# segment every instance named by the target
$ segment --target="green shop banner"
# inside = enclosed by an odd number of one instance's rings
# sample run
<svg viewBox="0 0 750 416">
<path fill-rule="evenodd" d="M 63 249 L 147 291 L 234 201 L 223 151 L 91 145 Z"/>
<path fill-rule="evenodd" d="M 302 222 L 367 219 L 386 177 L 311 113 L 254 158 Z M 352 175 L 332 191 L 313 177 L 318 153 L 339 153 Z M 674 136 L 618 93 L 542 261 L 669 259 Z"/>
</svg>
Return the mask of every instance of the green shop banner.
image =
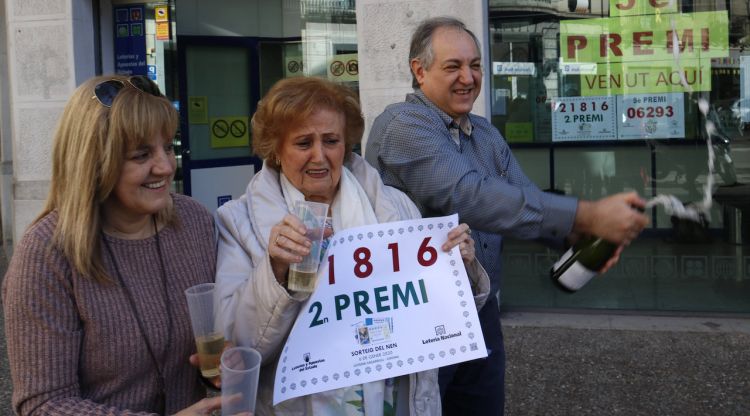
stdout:
<svg viewBox="0 0 750 416">
<path fill-rule="evenodd" d="M 596 66 L 596 74 L 580 74 L 581 96 L 590 96 L 626 94 L 711 91 L 711 59 L 728 57 L 728 19 L 726 11 L 683 14 L 651 15 L 561 21 L 561 66 L 568 64 L 583 64 Z"/>
<path fill-rule="evenodd" d="M 678 64 L 672 61 L 655 62 L 651 63 L 645 62 L 625 63 L 597 64 L 597 74 L 580 75 L 581 85 L 580 96 L 598 96 L 632 94 L 645 94 L 679 92 L 711 91 L 711 65 L 710 60 L 689 60 Z"/>
<path fill-rule="evenodd" d="M 678 13 L 677 0 L 610 0 L 610 17 L 626 16 L 643 15 L 670 13 Z"/>
<path fill-rule="evenodd" d="M 726 11 L 678 14 L 632 16 L 561 21 L 560 32 L 561 60 L 565 63 L 573 62 L 600 63 L 645 61 L 675 61 L 674 46 L 676 40 L 679 59 L 708 59 L 728 56 L 728 19 Z"/>
</svg>

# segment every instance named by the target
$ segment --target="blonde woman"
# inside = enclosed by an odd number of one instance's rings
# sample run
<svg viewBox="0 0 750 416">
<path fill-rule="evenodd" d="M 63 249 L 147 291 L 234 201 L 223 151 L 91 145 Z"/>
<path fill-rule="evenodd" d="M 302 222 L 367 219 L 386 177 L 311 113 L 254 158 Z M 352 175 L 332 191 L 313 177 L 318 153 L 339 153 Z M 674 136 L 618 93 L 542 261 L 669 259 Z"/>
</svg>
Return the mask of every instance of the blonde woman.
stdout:
<svg viewBox="0 0 750 416">
<path fill-rule="evenodd" d="M 109 76 L 90 79 L 76 90 L 66 106 L 55 134 L 52 178 L 46 207 L 25 233 L 12 258 L 2 288 L 6 335 L 13 387 L 13 407 L 18 414 L 70 415 L 169 414 L 189 415 L 206 414 L 220 406 L 219 398 L 206 399 L 195 368 L 188 361 L 195 348 L 183 290 L 193 285 L 213 280 L 215 265 L 215 243 L 212 218 L 204 208 L 190 198 L 169 192 L 176 165 L 172 142 L 178 123 L 178 114 L 154 83 L 144 77 Z"/>
</svg>

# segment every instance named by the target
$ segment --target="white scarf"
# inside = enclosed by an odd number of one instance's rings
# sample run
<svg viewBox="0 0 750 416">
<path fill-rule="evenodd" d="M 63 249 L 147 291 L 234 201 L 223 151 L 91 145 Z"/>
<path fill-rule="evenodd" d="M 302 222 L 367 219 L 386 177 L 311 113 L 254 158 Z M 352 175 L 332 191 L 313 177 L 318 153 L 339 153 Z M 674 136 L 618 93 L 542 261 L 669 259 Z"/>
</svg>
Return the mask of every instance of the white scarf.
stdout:
<svg viewBox="0 0 750 416">
<path fill-rule="evenodd" d="M 354 227 L 379 223 L 367 195 L 352 172 L 342 165 L 342 172 L 339 184 L 339 188 L 335 196 L 331 207 L 333 228 L 334 232 Z M 355 386 L 324 392 L 311 396 L 313 415 L 329 415 L 340 414 L 340 409 L 331 409 L 331 403 L 341 403 L 341 399 L 347 396 L 347 391 L 359 387 Z M 362 384 L 364 398 L 365 414 L 369 416 L 383 415 L 384 408 L 385 380 Z M 290 212 L 296 201 L 304 200 L 304 196 L 288 179 L 282 171 L 280 178 L 282 192 L 287 206 Z"/>
<path fill-rule="evenodd" d="M 346 167 L 342 166 L 342 172 L 339 184 L 339 188 L 334 198 L 331 209 L 332 213 L 332 223 L 334 232 L 354 227 L 373 224 L 376 224 L 378 221 L 368 197 L 364 190 L 359 184 L 355 176 Z M 287 178 L 282 172 L 280 178 L 284 198 L 290 213 L 293 209 L 294 203 L 299 200 L 304 200 L 304 196 Z"/>
</svg>

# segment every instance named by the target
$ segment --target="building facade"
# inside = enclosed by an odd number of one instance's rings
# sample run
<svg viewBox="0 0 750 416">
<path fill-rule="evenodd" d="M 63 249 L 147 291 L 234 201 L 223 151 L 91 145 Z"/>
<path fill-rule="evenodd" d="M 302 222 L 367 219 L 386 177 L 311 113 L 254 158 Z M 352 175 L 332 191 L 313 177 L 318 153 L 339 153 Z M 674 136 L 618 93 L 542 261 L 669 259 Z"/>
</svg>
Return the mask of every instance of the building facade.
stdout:
<svg viewBox="0 0 750 416">
<path fill-rule="evenodd" d="M 401 100 L 412 89 L 408 61 L 409 36 L 421 19 L 444 14 L 460 18 L 477 34 L 482 45 L 484 84 L 473 111 L 490 119 L 508 141 L 527 174 L 541 189 L 591 199 L 632 189 L 646 198 L 670 194 L 684 203 L 702 204 L 707 209 L 703 225 L 679 220 L 659 205 L 649 211 L 651 226 L 625 252 L 616 268 L 572 296 L 558 291 L 550 282 L 549 267 L 561 254 L 533 242 L 507 241 L 502 300 L 506 308 L 572 308 L 700 313 L 750 313 L 750 67 L 750 13 L 746 2 L 630 0 L 433 0 L 216 0 L 139 1 L 119 0 L 7 0 L 0 9 L 0 143 L 0 209 L 4 247 L 8 250 L 42 208 L 49 183 L 52 131 L 71 91 L 92 75 L 115 72 L 148 75 L 157 82 L 181 113 L 179 176 L 174 190 L 192 195 L 211 209 L 238 195 L 262 162 L 252 155 L 249 120 L 260 97 L 280 78 L 303 75 L 323 76 L 357 89 L 368 126 L 387 104 Z"/>
</svg>

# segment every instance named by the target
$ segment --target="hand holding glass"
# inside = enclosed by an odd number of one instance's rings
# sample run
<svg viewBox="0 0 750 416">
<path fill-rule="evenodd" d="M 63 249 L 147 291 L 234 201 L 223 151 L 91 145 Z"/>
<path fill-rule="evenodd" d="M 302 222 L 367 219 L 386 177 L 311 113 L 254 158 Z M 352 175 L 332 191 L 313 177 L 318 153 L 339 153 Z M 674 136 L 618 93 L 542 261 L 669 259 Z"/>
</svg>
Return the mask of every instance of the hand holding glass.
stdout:
<svg viewBox="0 0 750 416">
<path fill-rule="evenodd" d="M 304 224 L 307 230 L 306 236 L 311 242 L 310 253 L 299 263 L 292 263 L 289 270 L 288 285 L 289 290 L 304 292 L 313 292 L 315 287 L 318 268 L 320 262 L 321 248 L 329 205 L 327 204 L 301 200 L 295 203 L 293 214 L 299 218 Z"/>
<path fill-rule="evenodd" d="M 221 356 L 222 398 L 222 416 L 226 416 L 253 413 L 255 408 L 258 380 L 261 363 L 261 356 L 259 352 L 249 347 L 235 347 L 227 349 Z"/>
<path fill-rule="evenodd" d="M 214 323 L 214 293 L 215 287 L 214 283 L 205 283 L 188 288 L 185 292 L 187 300 L 193 331 L 196 341 L 196 345 L 199 356 L 200 368 L 202 376 L 208 378 L 219 376 L 219 363 L 222 351 L 224 347 L 224 337 L 221 331 L 215 330 Z"/>
</svg>

